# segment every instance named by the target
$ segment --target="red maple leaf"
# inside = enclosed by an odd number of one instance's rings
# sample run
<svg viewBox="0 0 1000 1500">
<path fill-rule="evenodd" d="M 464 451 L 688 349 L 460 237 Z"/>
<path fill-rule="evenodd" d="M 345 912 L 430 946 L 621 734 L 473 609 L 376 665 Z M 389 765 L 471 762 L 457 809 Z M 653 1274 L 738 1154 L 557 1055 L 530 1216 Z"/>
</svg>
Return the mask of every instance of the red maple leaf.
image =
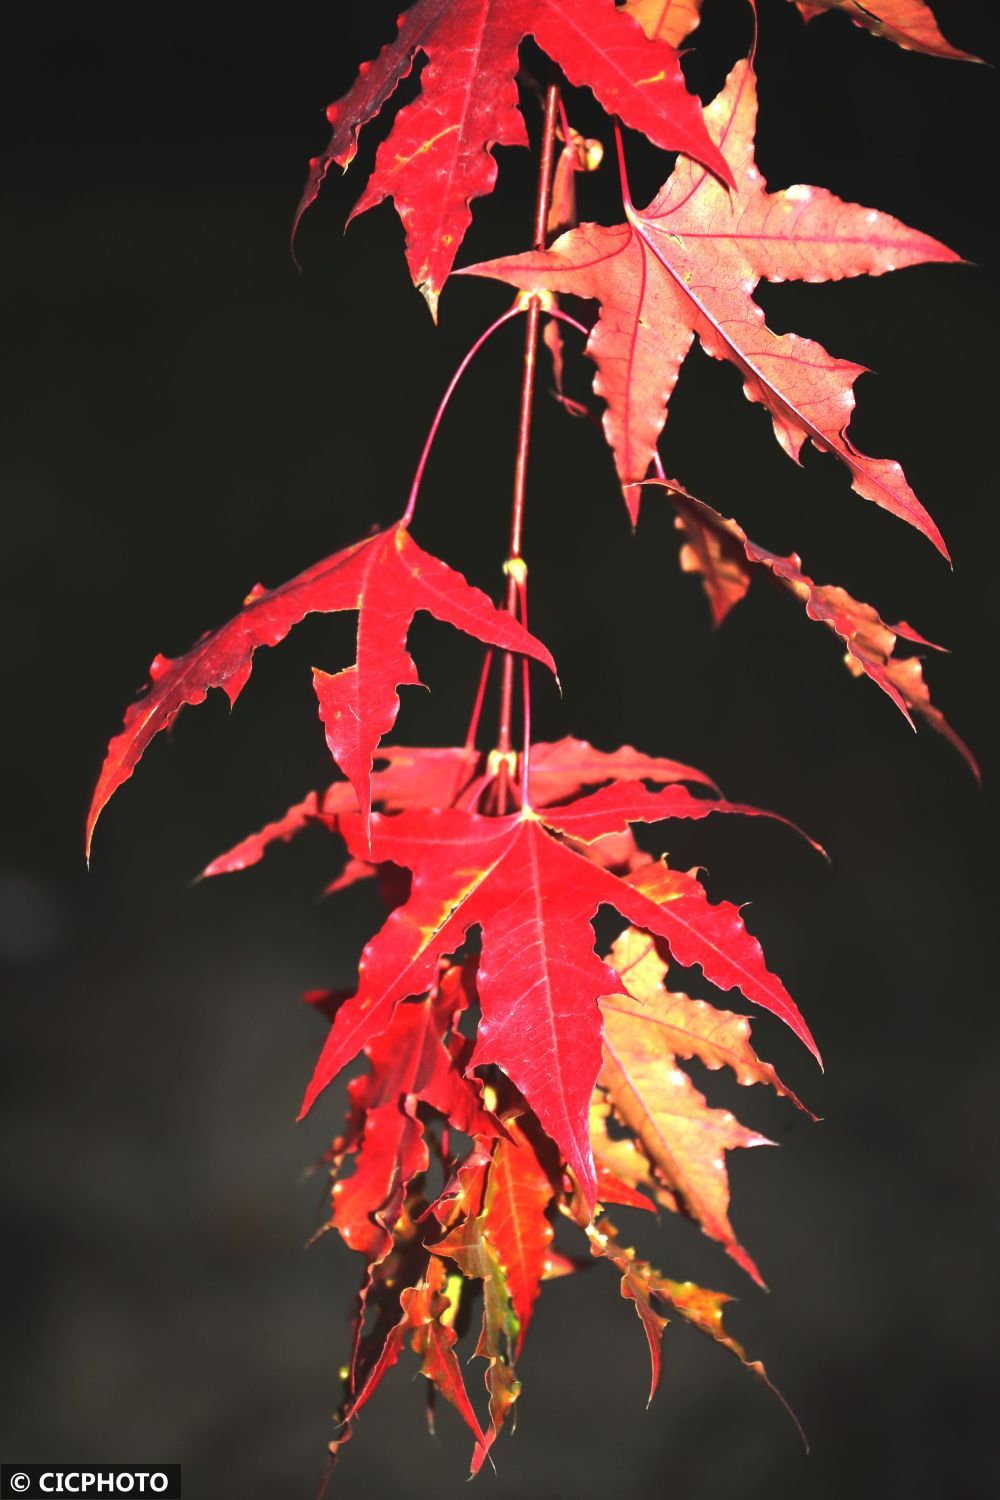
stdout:
<svg viewBox="0 0 1000 1500">
<path fill-rule="evenodd" d="M 437 1255 L 423 1257 L 423 1274 L 415 1284 L 404 1288 L 399 1295 L 401 1314 L 397 1323 L 390 1328 L 377 1356 L 356 1394 L 347 1403 L 343 1417 L 344 1429 L 330 1448 L 334 1452 L 350 1438 L 354 1419 L 371 1398 L 387 1372 L 396 1364 L 409 1336 L 413 1350 L 421 1358 L 421 1372 L 460 1414 L 476 1440 L 476 1452 L 485 1454 L 491 1441 L 482 1431 L 468 1395 L 455 1347 L 457 1340 L 449 1298 L 445 1291 L 447 1274 L 444 1263 Z"/>
<path fill-rule="evenodd" d="M 257 584 L 237 616 L 199 641 L 188 653 L 172 660 L 158 654 L 151 666 L 151 682 L 146 694 L 127 710 L 123 731 L 111 741 L 93 797 L 87 825 L 87 850 L 100 812 L 118 787 L 130 777 L 152 738 L 170 726 L 184 705 L 204 702 L 210 688 L 222 688 L 233 705 L 251 675 L 253 654 L 259 647 L 277 645 L 308 613 L 358 610 L 357 662 L 335 676 L 314 673 L 329 750 L 351 781 L 365 820 L 371 805 L 370 780 L 372 758 L 381 736 L 394 724 L 399 705 L 397 686 L 420 681 L 404 644 L 413 616 L 420 609 L 482 641 L 508 650 L 522 651 L 555 670 L 551 654 L 510 615 L 497 610 L 482 590 L 471 587 L 460 574 L 420 548 L 401 524 L 346 548 L 271 590 Z"/>
<path fill-rule="evenodd" d="M 551 292 L 598 299 L 602 309 L 587 346 L 598 367 L 593 389 L 608 403 L 603 422 L 633 521 L 639 512 L 639 484 L 649 469 L 679 370 L 696 336 L 708 355 L 733 363 L 743 376 L 745 395 L 769 410 L 779 443 L 796 462 L 807 439 L 848 466 L 855 491 L 920 529 L 947 556 L 942 536 L 894 461 L 868 458 L 856 449 L 845 432 L 854 403 L 853 386 L 864 367 L 832 357 L 818 344 L 793 334 L 774 335 L 751 296 L 759 280 L 828 280 L 887 271 L 931 261 L 952 262 L 959 258 L 943 245 L 886 215 L 843 202 L 825 190 L 799 186 L 769 194 L 752 158 L 757 98 L 750 62 L 740 62 L 705 115 L 714 139 L 723 147 L 738 184 L 731 195 L 704 169 L 683 158 L 652 204 L 641 213 L 626 199 L 626 223 L 609 228 L 588 223 L 566 233 L 549 248 L 463 267 L 463 273 L 496 278 L 531 293 Z"/>
<path fill-rule="evenodd" d="M 478 1473 L 489 1449 L 503 1427 L 520 1392 L 520 1385 L 514 1370 L 518 1322 L 504 1265 L 490 1234 L 487 1213 L 475 1211 L 469 1203 L 460 1201 L 465 1215 L 442 1239 L 428 1247 L 435 1256 L 449 1257 L 458 1265 L 464 1276 L 480 1282 L 482 1288 L 483 1312 L 475 1354 L 488 1361 L 485 1380 L 489 1398 L 490 1430 L 485 1441 L 475 1448 L 470 1473 Z M 480 1176 L 477 1162 L 472 1168 L 477 1187 L 488 1193 L 494 1167 L 484 1162 L 485 1172 Z"/>
<path fill-rule="evenodd" d="M 419 806 L 451 805 L 467 783 L 481 753 L 470 747 L 408 747 L 379 745 L 375 759 L 387 762 L 385 770 L 373 770 L 370 780 L 372 802 L 391 812 Z M 285 813 L 213 860 L 202 872 L 202 878 L 237 872 L 257 865 L 273 842 L 288 842 L 306 827 L 318 824 L 332 831 L 340 814 L 358 811 L 358 801 L 351 782 L 335 781 L 322 793 L 312 791 L 288 808 Z"/>
<path fill-rule="evenodd" d="M 705 773 L 670 758 L 651 756 L 626 745 L 613 752 L 604 752 L 577 738 L 566 737 L 554 743 L 540 742 L 530 747 L 529 792 L 532 805 L 543 806 L 569 798 L 584 788 L 608 781 L 645 779 L 662 785 L 684 780 L 716 791 L 714 782 Z M 401 811 L 409 808 L 459 805 L 472 806 L 492 779 L 488 773 L 477 776 L 485 757 L 472 747 L 409 747 L 381 745 L 375 758 L 387 762 L 385 769 L 372 771 L 371 800 L 385 811 Z M 259 863 L 271 843 L 289 841 L 309 825 L 320 824 L 333 831 L 341 814 L 359 810 L 352 784 L 338 780 L 321 793 L 313 791 L 287 809 L 285 813 L 213 860 L 202 873 L 204 877 L 236 872 Z M 512 782 L 515 796 L 520 787 L 518 757 Z"/>
<path fill-rule="evenodd" d="M 547 805 L 571 797 L 584 788 L 606 782 L 635 781 L 646 780 L 661 784 L 688 782 L 716 790 L 714 782 L 703 771 L 669 758 L 652 756 L 627 744 L 611 752 L 601 750 L 578 738 L 566 737 L 556 742 L 535 744 L 531 748 L 529 767 L 529 795 L 533 806 Z"/>
<path fill-rule="evenodd" d="M 349 1084 L 350 1111 L 347 1129 L 331 1149 L 330 1160 L 336 1168 L 330 1224 L 338 1230 L 349 1247 L 363 1253 L 370 1260 L 383 1260 L 392 1244 L 392 1232 L 413 1179 L 428 1169 L 429 1157 L 419 1105 L 430 1107 L 451 1127 L 470 1136 L 491 1137 L 498 1129 L 483 1107 L 477 1087 L 463 1075 L 469 1045 L 459 1037 L 447 1039 L 458 1015 L 468 1002 L 461 968 L 452 965 L 423 999 L 397 1005 L 387 1030 L 364 1047 L 370 1071 Z M 354 1160 L 353 1172 L 345 1177 L 340 1168 L 349 1158 Z"/>
<path fill-rule="evenodd" d="M 674 486 L 669 492 L 681 528 L 687 539 L 680 558 L 683 569 L 702 573 L 716 623 L 723 619 L 749 588 L 752 566 L 762 567 L 804 606 L 808 617 L 827 626 L 845 645 L 845 663 L 855 676 L 865 675 L 878 684 L 897 706 L 914 729 L 913 714 L 917 714 L 961 754 L 978 780 L 981 774 L 974 755 L 931 700 L 919 656 L 897 658 L 894 653 L 898 640 L 937 651 L 943 650 L 904 622 L 888 626 L 872 606 L 858 601 L 839 586 L 816 584 L 803 570 L 798 554 L 783 556 L 770 552 L 751 541 L 735 520 L 722 517 L 717 511 Z"/>
<path fill-rule="evenodd" d="M 551 1252 L 553 1232 L 546 1213 L 554 1195 L 553 1185 L 548 1172 L 537 1156 L 534 1146 L 517 1120 L 507 1119 L 505 1123 L 508 1136 L 495 1142 L 484 1201 L 485 1231 L 503 1267 L 517 1321 L 516 1354 L 521 1351 Z"/>
<path fill-rule="evenodd" d="M 391 197 L 407 230 L 406 254 L 412 277 L 436 317 L 437 301 L 471 219 L 470 200 L 491 192 L 498 174 L 492 148 L 529 144 L 515 83 L 520 42 L 529 34 L 573 84 L 590 87 L 604 108 L 666 150 L 683 150 L 729 182 L 729 168 L 706 130 L 699 101 L 686 90 L 676 50 L 666 42 L 649 40 L 635 21 L 609 0 L 419 0 L 400 17 L 398 34 L 371 63 L 363 64 L 353 87 L 326 111 L 334 133 L 323 155 L 312 160 L 297 218 L 314 200 L 332 162 L 346 168 L 356 154 L 358 130 L 379 114 L 421 54 L 426 60 L 417 99 L 403 107 L 376 156 L 374 170 L 351 218 Z"/>
<path fill-rule="evenodd" d="M 355 856 L 390 861 L 414 872 L 410 899 L 390 913 L 380 933 L 366 946 L 359 966 L 359 992 L 339 1009 L 302 1105 L 304 1113 L 326 1085 L 369 1039 L 385 1030 L 397 1002 L 428 989 L 440 957 L 458 950 L 472 926 L 481 928 L 483 948 L 477 982 L 482 1014 L 470 1068 L 495 1063 L 510 1078 L 561 1151 L 591 1203 L 597 1191 L 586 1117 L 601 1063 L 599 998 L 616 990 L 615 974 L 594 953 L 592 920 L 601 905 L 614 906 L 628 921 L 663 938 L 678 963 L 700 966 L 708 978 L 725 990 L 737 984 L 747 997 L 780 1016 L 818 1057 L 810 1032 L 785 988 L 764 966 L 759 947 L 750 939 L 735 908 L 711 907 L 692 876 L 678 882 L 659 865 L 638 884 L 619 879 L 561 841 L 558 835 L 583 826 L 591 838 L 598 834 L 589 808 L 601 792 L 562 807 L 492 818 L 457 810 L 433 810 L 372 817 L 370 852 L 358 820 L 342 819 L 341 830 Z M 677 798 L 678 786 L 653 794 L 640 785 L 630 789 L 628 804 L 605 809 L 607 832 L 632 819 L 703 815 L 704 810 L 728 811 L 729 804 Z"/>
</svg>

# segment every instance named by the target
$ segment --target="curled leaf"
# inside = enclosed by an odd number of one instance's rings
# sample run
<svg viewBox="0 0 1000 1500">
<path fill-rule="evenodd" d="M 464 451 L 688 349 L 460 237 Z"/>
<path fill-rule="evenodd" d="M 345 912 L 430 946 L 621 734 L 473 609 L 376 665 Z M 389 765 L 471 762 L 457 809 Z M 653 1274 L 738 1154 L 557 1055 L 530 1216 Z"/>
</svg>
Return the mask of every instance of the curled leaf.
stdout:
<svg viewBox="0 0 1000 1500">
<path fill-rule="evenodd" d="M 904 622 L 888 626 L 872 606 L 856 600 L 841 587 L 816 584 L 803 570 L 798 554 L 776 555 L 752 542 L 736 521 L 725 517 L 676 487 L 667 489 L 685 535 L 712 539 L 701 551 L 682 550 L 681 565 L 689 571 L 701 571 L 716 620 L 720 617 L 720 578 L 739 577 L 746 580 L 738 596 L 746 592 L 752 567 L 762 567 L 804 606 L 808 617 L 827 626 L 845 645 L 845 663 L 854 676 L 865 675 L 878 684 L 914 728 L 912 714 L 917 714 L 960 753 L 978 780 L 980 775 L 974 755 L 931 701 L 919 656 L 895 657 L 898 640 L 935 650 L 941 650 Z M 723 607 L 723 614 L 738 600 L 730 595 Z"/>
</svg>

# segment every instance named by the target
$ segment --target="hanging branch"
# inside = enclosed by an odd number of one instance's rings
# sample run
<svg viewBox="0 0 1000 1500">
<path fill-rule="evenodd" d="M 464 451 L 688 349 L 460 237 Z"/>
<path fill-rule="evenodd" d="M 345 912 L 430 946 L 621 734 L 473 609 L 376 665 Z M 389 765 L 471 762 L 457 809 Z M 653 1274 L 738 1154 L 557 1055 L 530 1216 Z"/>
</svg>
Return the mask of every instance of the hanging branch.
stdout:
<svg viewBox="0 0 1000 1500">
<path fill-rule="evenodd" d="M 764 1280 L 731 1221 L 727 1154 L 765 1141 L 700 1093 L 701 1077 L 723 1069 L 809 1113 L 752 1045 L 750 1017 L 722 1008 L 732 991 L 783 1021 L 819 1062 L 813 1033 L 733 903 L 711 900 L 696 873 L 644 855 L 632 828 L 673 819 L 777 816 L 724 798 L 705 771 L 625 745 L 605 752 L 576 737 L 532 746 L 531 661 L 556 672 L 551 652 L 529 632 L 524 522 L 542 316 L 584 334 L 609 451 L 606 489 L 616 473 L 634 526 L 642 493 L 674 507 L 684 571 L 701 577 L 717 622 L 740 603 L 755 569 L 770 577 L 839 639 L 850 671 L 876 681 L 911 721 L 922 718 L 976 765 L 931 699 L 918 652 L 936 649 L 908 624 L 891 625 L 841 588 L 814 584 L 797 557 L 767 553 L 738 524 L 668 479 L 657 448 L 673 389 L 693 341 L 738 368 L 747 397 L 767 410 L 782 448 L 796 460 L 807 441 L 844 464 L 856 492 L 946 545 L 894 461 L 863 456 L 845 432 L 860 368 L 795 335 L 769 333 L 753 297 L 759 280 L 830 280 L 958 259 L 947 247 L 885 215 L 805 185 L 770 194 L 754 162 L 757 92 L 752 56 L 737 60 L 719 96 L 706 107 L 686 87 L 676 46 L 699 22 L 699 0 L 672 5 L 616 0 L 414 0 L 394 37 L 328 112 L 333 139 L 312 165 L 300 212 L 312 201 L 331 163 L 349 166 L 361 132 L 421 62 L 415 93 L 398 111 L 353 213 L 391 197 L 405 224 L 409 270 L 435 316 L 478 197 L 493 190 L 496 147 L 528 144 L 515 84 L 519 45 L 529 34 L 569 87 L 590 87 L 614 135 L 623 201 L 621 224 L 575 223 L 576 172 L 599 164 L 604 143 L 582 142 L 555 81 L 546 88 L 531 249 L 464 269 L 518 290 L 518 300 L 477 337 L 449 381 L 429 428 L 400 521 L 350 544 L 273 589 L 256 584 L 235 616 L 179 658 L 155 657 L 149 686 L 107 748 L 87 831 L 156 735 L 215 688 L 237 702 L 259 647 L 275 647 L 307 614 L 358 613 L 356 660 L 312 675 L 320 720 L 339 777 L 209 864 L 206 876 L 246 869 L 309 825 L 329 832 L 339 860 L 330 890 L 375 877 L 389 914 L 362 951 L 354 993 L 312 991 L 307 998 L 330 1025 L 301 1109 L 304 1114 L 355 1060 L 345 1124 L 321 1159 L 330 1181 L 325 1223 L 364 1261 L 334 1457 L 388 1370 L 411 1348 L 429 1385 L 456 1409 L 473 1437 L 472 1473 L 482 1468 L 521 1391 L 516 1366 L 544 1282 L 580 1266 L 552 1246 L 557 1219 L 614 1274 L 646 1333 L 655 1390 L 667 1317 L 685 1320 L 775 1390 L 723 1325 L 728 1295 L 667 1277 L 620 1239 L 604 1207 L 661 1208 L 694 1221 L 756 1285 Z M 458 384 L 492 335 L 523 314 L 525 330 L 504 604 L 499 607 L 409 534 L 431 453 Z M 420 610 L 478 640 L 486 649 L 464 744 L 417 748 L 391 741 L 403 688 L 421 681 L 406 636 Z M 846 0 L 816 0 L 805 12 L 843 8 L 856 22 L 909 48 L 958 58 L 921 0 L 882 0 L 877 18 Z M 628 190 L 623 129 L 680 156 L 651 205 L 638 210 Z M 473 1401 L 456 1348 L 458 1310 L 476 1319 L 485 1390 Z M 484 759 L 476 744 L 495 652 L 501 654 L 497 743 Z M 599 957 L 593 923 L 599 909 L 617 911 L 623 927 Z M 697 968 L 715 1000 L 667 988 L 675 970 Z M 520 777 L 513 742 L 515 654 L 522 659 Z M 598 304 L 592 328 L 556 305 L 563 295 Z M 561 141 L 555 240 L 547 243 L 559 133 Z M 562 397 L 562 343 L 555 341 L 557 396 Z M 664 1234 L 664 1255 L 683 1257 L 683 1244 Z"/>
</svg>

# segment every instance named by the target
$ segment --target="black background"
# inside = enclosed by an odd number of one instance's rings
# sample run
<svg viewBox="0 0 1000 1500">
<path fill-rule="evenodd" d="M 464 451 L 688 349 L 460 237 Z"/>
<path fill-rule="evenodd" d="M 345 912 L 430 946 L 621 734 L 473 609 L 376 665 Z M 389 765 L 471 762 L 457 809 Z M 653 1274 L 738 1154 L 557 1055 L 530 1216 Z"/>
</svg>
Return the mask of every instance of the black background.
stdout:
<svg viewBox="0 0 1000 1500">
<path fill-rule="evenodd" d="M 308 621 L 279 652 L 264 652 L 231 721 L 219 693 L 154 748 L 101 823 L 89 877 L 81 856 L 82 814 L 108 738 L 157 649 L 174 655 L 232 612 L 257 577 L 273 583 L 399 512 L 438 393 L 473 334 L 506 304 L 504 288 L 460 281 L 446 288 L 436 333 L 404 270 L 399 224 L 387 206 L 340 233 L 379 132 L 305 220 L 294 271 L 287 236 L 307 157 L 327 141 L 322 109 L 391 32 L 393 4 L 35 7 L 7 27 L 3 174 L 5 606 L 3 957 L 4 1458 L 182 1461 L 189 1497 L 310 1496 L 321 1473 L 356 1266 L 331 1237 L 305 1255 L 320 1190 L 299 1175 L 336 1127 L 340 1100 L 330 1095 L 302 1128 L 291 1123 L 321 1036 L 295 996 L 306 986 L 345 983 L 377 911 L 367 890 L 316 903 L 335 855 L 319 835 L 226 882 L 188 883 L 205 861 L 330 774 L 306 670 L 348 661 L 350 620 Z M 825 1078 L 769 1017 L 756 1023 L 757 1041 L 825 1120 L 815 1128 L 765 1098 L 741 1093 L 740 1114 L 783 1145 L 733 1160 L 734 1220 L 773 1290 L 760 1295 L 714 1246 L 682 1223 L 628 1225 L 663 1268 L 739 1294 L 731 1321 L 794 1403 L 814 1445 L 806 1459 L 780 1407 L 721 1353 L 679 1328 L 668 1329 L 663 1387 L 648 1413 L 642 1332 L 604 1271 L 547 1287 L 525 1355 L 518 1431 L 481 1484 L 498 1496 L 984 1496 L 992 1474 L 994 1061 L 988 830 L 996 529 L 993 495 L 996 291 L 987 218 L 995 181 L 994 72 L 905 54 L 833 17 L 804 30 L 790 6 L 770 0 L 763 9 L 760 165 L 773 186 L 815 181 L 943 237 L 978 267 L 916 269 L 880 280 L 763 289 L 769 320 L 869 366 L 852 432 L 862 450 L 899 457 L 952 545 L 954 576 L 919 535 L 853 496 L 841 467 L 812 453 L 797 472 L 728 368 L 692 354 L 674 398 L 664 449 L 670 471 L 768 545 L 955 648 L 928 666 L 935 697 L 984 757 L 987 793 L 929 730 L 915 738 L 876 687 L 848 678 L 833 640 L 763 582 L 717 634 L 694 581 L 680 577 L 668 514 L 651 498 L 633 540 L 599 434 L 540 399 L 527 515 L 534 625 L 559 658 L 565 700 L 538 682 L 538 731 L 640 746 L 706 766 L 732 796 L 777 806 L 829 844 L 830 869 L 780 830 L 759 824 L 670 830 L 673 858 L 709 866 L 712 893 L 755 902 L 749 919 L 821 1040 Z M 414 531 L 421 542 L 496 591 L 507 521 L 520 333 L 500 334 L 456 400 L 430 468 Z M 334 1493 L 415 1497 L 464 1495 L 465 1435 L 444 1411 L 439 1447 L 422 1434 L 422 1389 L 400 1368 L 346 1450 Z M 405 693 L 399 738 L 444 744 L 463 734 L 479 653 L 469 642 L 423 620 L 412 636 L 429 694 Z M 499 191 L 478 206 L 464 261 L 525 247 L 532 168 L 526 153 L 502 152 Z M 705 0 L 706 31 L 690 73 L 707 98 L 749 36 L 740 0 Z M 1000 33 L 988 0 L 937 5 L 952 40 L 996 60 Z M 613 221 L 615 182 L 607 170 L 584 188 L 583 214 Z M 663 159 L 630 141 L 637 201 L 666 175 Z M 584 129 L 602 128 L 588 95 L 572 108 Z"/>
</svg>

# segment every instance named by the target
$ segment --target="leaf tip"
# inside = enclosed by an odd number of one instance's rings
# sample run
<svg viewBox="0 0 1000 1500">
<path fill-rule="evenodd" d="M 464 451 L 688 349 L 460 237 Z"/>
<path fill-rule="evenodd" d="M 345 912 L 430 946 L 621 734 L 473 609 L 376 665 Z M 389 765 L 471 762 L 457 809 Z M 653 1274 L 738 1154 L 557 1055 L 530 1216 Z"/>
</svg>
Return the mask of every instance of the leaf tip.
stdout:
<svg viewBox="0 0 1000 1500">
<path fill-rule="evenodd" d="M 440 289 L 434 287 L 429 280 L 418 284 L 417 288 L 424 298 L 435 326 L 438 324 L 438 312 L 440 293 Z"/>
<path fill-rule="evenodd" d="M 84 857 L 87 870 L 89 871 L 91 867 L 92 845 L 93 837 L 97 824 L 106 803 L 107 799 L 100 799 L 99 790 L 95 792 L 88 812 L 85 827 Z"/>
</svg>

